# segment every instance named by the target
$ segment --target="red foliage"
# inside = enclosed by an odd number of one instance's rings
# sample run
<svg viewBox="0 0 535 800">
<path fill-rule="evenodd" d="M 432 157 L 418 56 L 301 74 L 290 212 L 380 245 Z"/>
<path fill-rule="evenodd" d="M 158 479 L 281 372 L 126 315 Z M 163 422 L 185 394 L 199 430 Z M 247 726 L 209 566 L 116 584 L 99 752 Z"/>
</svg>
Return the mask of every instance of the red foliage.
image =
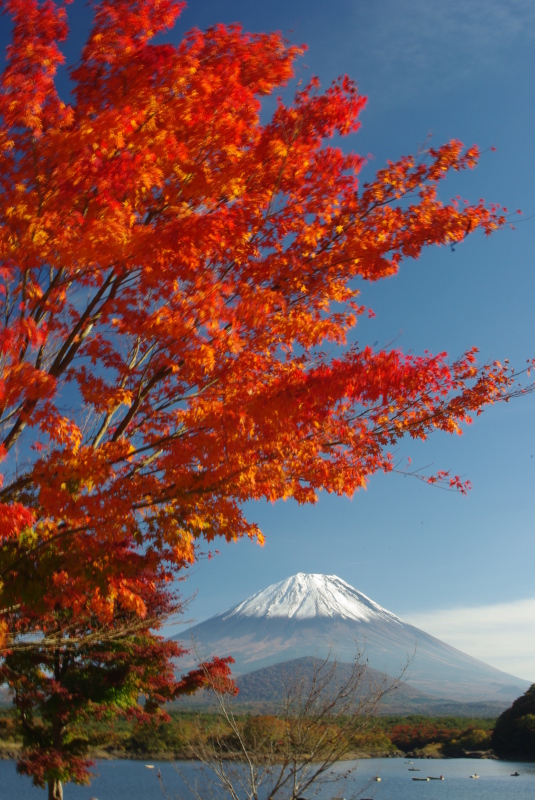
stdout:
<svg viewBox="0 0 535 800">
<path fill-rule="evenodd" d="M 388 735 L 391 741 L 396 747 L 405 752 L 424 747 L 428 744 L 437 743 L 446 743 L 461 735 L 461 729 L 455 729 L 446 727 L 433 722 L 422 721 L 414 723 L 400 724 L 392 728 Z"/>
</svg>

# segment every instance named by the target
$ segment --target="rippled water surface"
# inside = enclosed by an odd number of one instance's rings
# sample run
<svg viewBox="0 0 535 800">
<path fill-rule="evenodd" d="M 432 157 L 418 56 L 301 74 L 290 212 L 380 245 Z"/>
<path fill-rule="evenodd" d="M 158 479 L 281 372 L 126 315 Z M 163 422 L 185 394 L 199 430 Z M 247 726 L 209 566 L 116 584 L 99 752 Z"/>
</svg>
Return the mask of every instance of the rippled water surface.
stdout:
<svg viewBox="0 0 535 800">
<path fill-rule="evenodd" d="M 341 781 L 323 789 L 317 796 L 319 800 L 329 800 L 333 797 L 358 798 L 371 798 L 381 800 L 535 800 L 535 764 L 463 759 L 439 760 L 415 760 L 413 765 L 406 764 L 403 759 L 367 759 L 358 762 L 346 762 L 339 767 L 340 774 L 355 763 L 358 768 L 345 783 Z M 93 797 L 102 800 L 164 800 L 158 777 L 159 769 L 167 796 L 179 800 L 186 800 L 190 795 L 170 762 L 149 762 L 154 768 L 149 770 L 142 761 L 100 761 L 94 770 L 98 773 L 90 787 L 80 787 L 69 784 L 65 788 L 65 800 L 88 800 Z M 30 779 L 17 775 L 13 762 L 3 761 L 0 765 L 0 798 L 23 800 L 46 800 L 47 793 L 32 786 Z M 196 776 L 202 792 L 202 778 L 196 766 L 182 763 L 178 765 L 193 783 Z M 412 781 L 413 777 L 437 776 L 444 775 L 444 781 Z M 409 772 L 410 765 L 422 771 Z M 510 777 L 515 770 L 520 773 L 520 777 Z M 474 772 L 481 776 L 476 779 L 469 778 Z M 372 780 L 376 776 L 381 778 L 380 782 Z M 314 792 L 308 791 L 308 796 L 312 798 Z M 206 797 L 212 796 L 208 789 Z"/>
</svg>

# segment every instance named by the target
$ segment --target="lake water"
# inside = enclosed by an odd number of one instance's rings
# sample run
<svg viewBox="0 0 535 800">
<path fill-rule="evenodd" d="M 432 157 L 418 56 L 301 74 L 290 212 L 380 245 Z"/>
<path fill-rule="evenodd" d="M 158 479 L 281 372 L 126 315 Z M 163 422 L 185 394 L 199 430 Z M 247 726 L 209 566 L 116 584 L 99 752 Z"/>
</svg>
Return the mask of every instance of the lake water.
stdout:
<svg viewBox="0 0 535 800">
<path fill-rule="evenodd" d="M 337 795 L 352 798 L 373 798 L 377 800 L 533 800 L 535 796 L 535 764 L 465 759 L 433 760 L 415 760 L 413 765 L 404 763 L 404 759 L 366 759 L 356 762 L 357 768 L 345 785 L 340 782 L 325 788 L 317 795 L 318 800 L 329 800 Z M 154 765 L 154 769 L 147 769 L 144 761 L 100 761 L 95 769 L 98 774 L 90 787 L 81 787 L 70 784 L 65 787 L 65 800 L 88 800 L 93 797 L 102 800 L 165 800 L 158 779 L 159 768 L 168 798 L 186 800 L 189 794 L 170 762 L 145 762 Z M 9 800 L 46 800 L 46 791 L 33 788 L 30 779 L 17 775 L 13 762 L 0 760 L 0 798 Z M 416 782 L 411 777 L 437 776 L 444 775 L 444 781 Z M 181 763 L 180 767 L 189 775 L 196 775 L 196 765 Z M 340 773 L 355 762 L 345 762 L 339 766 Z M 422 772 L 409 772 L 409 766 L 417 767 Z M 479 779 L 470 779 L 470 774 L 479 773 Z M 520 777 L 511 777 L 511 772 L 520 772 Z M 382 779 L 379 783 L 371 780 L 377 775 Z M 308 796 L 312 798 L 315 793 L 309 789 Z"/>
</svg>

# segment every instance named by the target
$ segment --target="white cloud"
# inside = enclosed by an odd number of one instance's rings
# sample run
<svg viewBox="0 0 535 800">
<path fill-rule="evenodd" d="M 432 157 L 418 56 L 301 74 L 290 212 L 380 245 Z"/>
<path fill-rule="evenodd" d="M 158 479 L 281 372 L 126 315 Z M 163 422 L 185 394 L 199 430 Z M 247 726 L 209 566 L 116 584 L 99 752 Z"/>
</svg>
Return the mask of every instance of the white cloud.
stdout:
<svg viewBox="0 0 535 800">
<path fill-rule="evenodd" d="M 463 607 L 419 613 L 409 613 L 403 618 L 408 622 L 464 652 L 508 673 L 535 682 L 535 598 L 486 606 L 474 607 Z"/>
</svg>

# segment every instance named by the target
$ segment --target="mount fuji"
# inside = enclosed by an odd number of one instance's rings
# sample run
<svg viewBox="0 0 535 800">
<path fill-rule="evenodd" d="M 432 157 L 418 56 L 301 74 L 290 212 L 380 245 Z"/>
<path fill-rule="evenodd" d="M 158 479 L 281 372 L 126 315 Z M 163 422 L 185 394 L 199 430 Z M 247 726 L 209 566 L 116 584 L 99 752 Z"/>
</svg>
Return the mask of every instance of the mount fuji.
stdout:
<svg viewBox="0 0 535 800">
<path fill-rule="evenodd" d="M 351 662 L 359 651 L 371 667 L 395 678 L 409 661 L 405 677 L 407 685 L 434 697 L 461 702 L 496 701 L 509 702 L 529 688 L 529 682 L 498 670 L 456 649 L 402 620 L 336 576 L 300 573 L 258 592 L 234 607 L 191 628 L 186 636 L 172 637 L 184 640 L 191 636 L 197 657 L 204 659 L 216 655 L 234 657 L 233 674 L 241 675 L 282 662 L 305 657 L 325 657 L 329 652 L 340 662 Z"/>
</svg>

